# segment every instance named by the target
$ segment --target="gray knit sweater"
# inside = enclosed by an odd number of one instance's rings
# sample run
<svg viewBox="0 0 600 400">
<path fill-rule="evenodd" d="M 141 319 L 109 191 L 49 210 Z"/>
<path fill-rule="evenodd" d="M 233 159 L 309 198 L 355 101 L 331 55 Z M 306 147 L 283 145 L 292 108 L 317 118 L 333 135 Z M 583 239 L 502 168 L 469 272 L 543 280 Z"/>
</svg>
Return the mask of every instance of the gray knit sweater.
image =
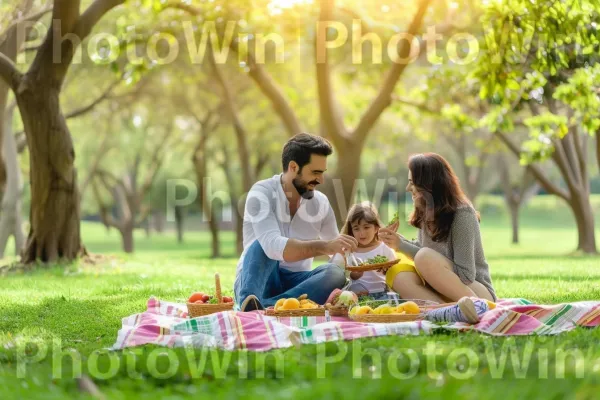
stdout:
<svg viewBox="0 0 600 400">
<path fill-rule="evenodd" d="M 488 265 L 484 255 L 478 219 L 475 210 L 469 206 L 464 206 L 457 210 L 447 239 L 442 242 L 434 242 L 426 229 L 418 229 L 418 240 L 412 241 L 402 238 L 399 251 L 413 259 L 418 251 L 424 247 L 432 249 L 443 255 L 453 263 L 453 271 L 465 285 L 469 285 L 475 281 L 479 282 L 487 288 L 496 300 L 496 295 L 493 288 Z"/>
</svg>

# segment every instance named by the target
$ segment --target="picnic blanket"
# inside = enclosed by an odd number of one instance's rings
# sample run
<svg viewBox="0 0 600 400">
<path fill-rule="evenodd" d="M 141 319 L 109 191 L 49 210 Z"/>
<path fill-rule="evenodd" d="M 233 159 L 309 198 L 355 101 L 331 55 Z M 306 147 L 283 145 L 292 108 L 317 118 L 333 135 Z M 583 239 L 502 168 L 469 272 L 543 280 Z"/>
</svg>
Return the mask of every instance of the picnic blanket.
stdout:
<svg viewBox="0 0 600 400">
<path fill-rule="evenodd" d="M 495 309 L 488 311 L 477 325 L 458 323 L 441 326 L 425 321 L 377 324 L 358 323 L 346 318 L 307 317 L 281 318 L 266 316 L 261 311 L 247 312 L 228 311 L 191 319 L 187 317 L 187 305 L 163 301 L 153 297 L 147 301 L 147 311 L 124 318 L 113 349 L 118 349 L 149 344 L 171 347 L 208 347 L 233 350 L 265 351 L 305 344 L 313 344 L 331 341 L 394 335 L 427 335 L 438 329 L 447 329 L 461 331 L 476 331 L 495 336 L 530 335 L 553 335 L 572 330 L 578 327 L 595 327 L 600 325 L 600 301 L 591 301 L 554 305 L 537 305 L 523 299 L 509 299 L 500 301 Z"/>
</svg>

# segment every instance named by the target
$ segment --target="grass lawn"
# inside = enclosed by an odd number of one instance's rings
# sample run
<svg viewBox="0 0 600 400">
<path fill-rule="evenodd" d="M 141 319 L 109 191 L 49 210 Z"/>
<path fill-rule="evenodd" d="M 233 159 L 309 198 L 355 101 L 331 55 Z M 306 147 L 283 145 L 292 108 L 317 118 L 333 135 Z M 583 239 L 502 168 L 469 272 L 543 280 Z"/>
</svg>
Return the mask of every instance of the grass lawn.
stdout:
<svg viewBox="0 0 600 400">
<path fill-rule="evenodd" d="M 160 379 L 146 361 L 158 354 L 152 346 L 142 347 L 136 359 L 131 351 L 117 352 L 112 362 L 120 364 L 110 380 L 94 380 L 106 398 L 215 398 L 219 399 L 262 398 L 358 398 L 362 399 L 435 397 L 477 399 L 595 399 L 600 378 L 600 330 L 580 329 L 557 337 L 493 338 L 477 334 L 438 332 L 430 336 L 369 339 L 281 350 L 263 354 L 198 350 L 194 354 L 197 361 L 206 355 L 206 366 L 197 377 L 184 349 L 171 352 L 181 363 L 170 379 Z M 0 399 L 19 398 L 67 399 L 84 397 L 71 377 L 71 358 L 59 358 L 59 351 L 76 350 L 82 357 L 84 373 L 99 376 L 88 370 L 88 363 L 102 372 L 109 371 L 111 358 L 95 351 L 113 345 L 122 317 L 144 310 L 146 301 L 151 294 L 167 300 L 183 302 L 191 291 L 211 289 L 213 272 L 220 271 L 224 287 L 232 288 L 236 261 L 233 252 L 233 235 L 223 234 L 223 252 L 230 257 L 216 260 L 208 259 L 209 237 L 203 232 L 187 233 L 184 245 L 178 245 L 173 235 L 145 237 L 142 232 L 136 238 L 136 255 L 128 256 L 119 253 L 119 236 L 98 225 L 85 223 L 83 227 L 84 240 L 90 251 L 116 254 L 114 261 L 103 265 L 58 267 L 0 277 Z M 481 200 L 483 237 L 496 291 L 501 298 L 522 297 L 542 303 L 600 299 L 600 258 L 568 256 L 576 245 L 576 233 L 568 210 L 550 198 L 539 198 L 523 213 L 521 246 L 511 246 L 508 220 L 497 199 L 490 197 Z M 51 349 L 43 361 L 26 365 L 25 378 L 17 378 L 17 344 L 33 340 L 44 341 Z M 158 372 L 167 370 L 166 357 L 159 357 Z M 24 353 L 33 356 L 37 351 L 34 346 L 27 346 Z M 61 364 L 63 379 L 53 378 Z M 53 338 L 58 347 L 53 361 L 52 343 Z M 598 217 L 600 202 L 594 198 Z M 169 354 L 164 348 L 159 353 Z"/>
</svg>

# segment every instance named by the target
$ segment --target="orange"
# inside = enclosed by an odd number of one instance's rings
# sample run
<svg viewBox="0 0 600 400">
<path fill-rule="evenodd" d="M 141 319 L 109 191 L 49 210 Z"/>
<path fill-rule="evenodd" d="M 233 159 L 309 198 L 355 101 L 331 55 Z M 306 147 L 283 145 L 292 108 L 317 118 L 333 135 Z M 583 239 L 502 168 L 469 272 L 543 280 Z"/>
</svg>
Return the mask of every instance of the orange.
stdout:
<svg viewBox="0 0 600 400">
<path fill-rule="evenodd" d="M 283 304 L 285 301 L 285 299 L 279 299 L 276 303 L 274 307 L 275 311 L 276 310 L 280 309 Z"/>
<path fill-rule="evenodd" d="M 300 307 L 300 303 L 297 299 L 293 298 L 289 298 L 284 301 L 281 307 L 282 310 L 290 310 L 299 309 Z"/>
<path fill-rule="evenodd" d="M 418 305 L 415 302 L 409 301 L 402 304 L 403 306 L 404 312 L 405 310 L 407 314 L 418 314 L 420 313 L 420 309 Z"/>
</svg>

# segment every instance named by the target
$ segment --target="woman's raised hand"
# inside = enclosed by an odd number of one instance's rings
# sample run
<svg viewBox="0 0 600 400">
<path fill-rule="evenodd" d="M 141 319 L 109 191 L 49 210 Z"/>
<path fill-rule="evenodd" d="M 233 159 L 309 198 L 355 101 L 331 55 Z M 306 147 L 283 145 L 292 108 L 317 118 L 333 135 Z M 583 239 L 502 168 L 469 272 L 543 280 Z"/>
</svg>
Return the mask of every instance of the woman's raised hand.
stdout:
<svg viewBox="0 0 600 400">
<path fill-rule="evenodd" d="M 399 250 L 401 238 L 401 235 L 396 232 L 396 231 L 389 228 L 380 229 L 379 234 L 380 239 L 389 247 L 397 252 Z"/>
<path fill-rule="evenodd" d="M 386 229 L 388 229 L 394 232 L 397 232 L 399 227 L 399 221 L 397 221 L 387 226 Z"/>
</svg>

